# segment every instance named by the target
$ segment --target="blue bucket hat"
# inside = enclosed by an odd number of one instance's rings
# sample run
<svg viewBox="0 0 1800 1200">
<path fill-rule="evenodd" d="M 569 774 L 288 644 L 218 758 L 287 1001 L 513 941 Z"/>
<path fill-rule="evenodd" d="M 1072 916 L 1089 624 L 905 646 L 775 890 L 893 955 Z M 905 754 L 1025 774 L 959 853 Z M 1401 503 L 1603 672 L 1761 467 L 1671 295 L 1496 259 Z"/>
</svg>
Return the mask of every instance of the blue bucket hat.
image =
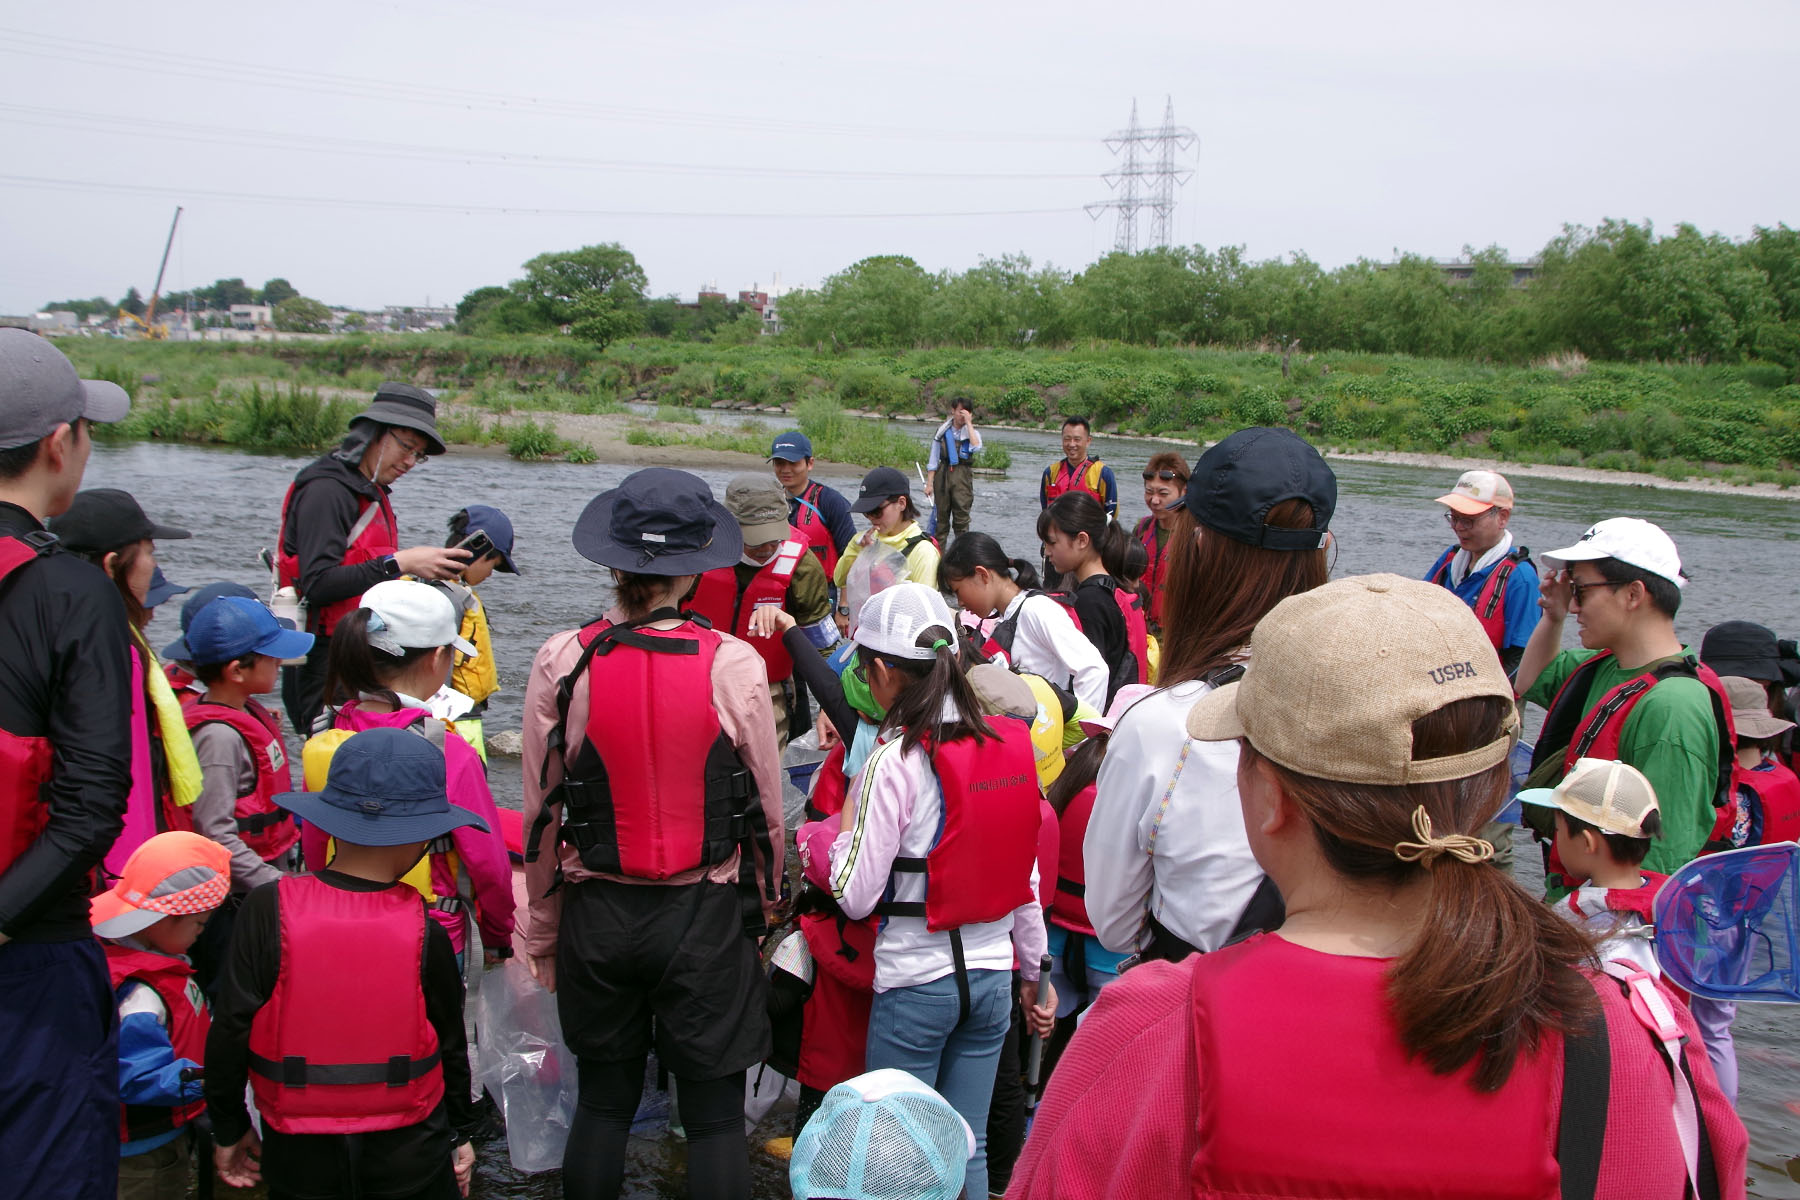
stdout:
<svg viewBox="0 0 1800 1200">
<path fill-rule="evenodd" d="M 587 560 L 602 566 L 637 574 L 672 576 L 697 575 L 713 569 L 736 564 L 744 552 L 739 520 L 723 505 L 717 502 L 705 481 L 689 472 L 652 466 L 632 473 L 618 487 L 594 497 L 580 515 L 571 536 L 574 547 Z"/>
<path fill-rule="evenodd" d="M 342 842 L 369 847 L 397 846 L 430 841 L 467 825 L 488 832 L 487 824 L 474 814 L 449 803 L 446 791 L 446 767 L 443 753 L 427 739 L 410 730 L 384 727 L 359 732 L 338 746 L 331 760 L 325 788 L 319 792 L 291 792 L 274 795 L 274 802 Z"/>
<path fill-rule="evenodd" d="M 270 610 L 258 600 L 228 595 L 219 598 L 198 612 L 184 637 L 189 653 L 188 661 L 197 665 L 227 663 L 252 653 L 287 659 L 304 658 L 314 645 L 314 635 L 284 628 Z"/>
<path fill-rule="evenodd" d="M 179 624 L 183 635 L 160 650 L 160 657 L 167 662 L 192 662 L 187 643 L 186 634 L 198 613 L 214 600 L 224 596 L 234 596 L 257 600 L 256 592 L 247 586 L 229 581 L 217 581 L 206 585 L 191 594 L 180 609 Z"/>
<path fill-rule="evenodd" d="M 186 586 L 178 585 L 167 579 L 160 566 L 153 568 L 153 574 L 148 588 L 144 605 L 148 609 L 154 609 L 177 595 L 188 593 L 192 589 Z"/>
<path fill-rule="evenodd" d="M 466 533 L 471 535 L 477 532 L 486 533 L 501 558 L 499 569 L 508 573 L 520 574 L 511 557 L 514 541 L 514 531 L 510 519 L 499 509 L 482 505 L 469 505 L 462 511 L 466 521 Z"/>
</svg>

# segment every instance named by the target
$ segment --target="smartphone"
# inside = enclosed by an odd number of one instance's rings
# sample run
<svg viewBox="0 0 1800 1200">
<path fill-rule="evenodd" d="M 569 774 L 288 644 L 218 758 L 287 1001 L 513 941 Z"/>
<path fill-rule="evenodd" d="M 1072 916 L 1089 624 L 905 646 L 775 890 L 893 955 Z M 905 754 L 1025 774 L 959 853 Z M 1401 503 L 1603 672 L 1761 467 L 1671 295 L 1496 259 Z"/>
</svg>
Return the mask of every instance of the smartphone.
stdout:
<svg viewBox="0 0 1800 1200">
<path fill-rule="evenodd" d="M 495 553 L 496 549 L 488 534 L 484 531 L 478 530 L 457 544 L 455 548 L 467 550 L 471 553 L 470 563 L 478 561 L 485 555 Z"/>
</svg>

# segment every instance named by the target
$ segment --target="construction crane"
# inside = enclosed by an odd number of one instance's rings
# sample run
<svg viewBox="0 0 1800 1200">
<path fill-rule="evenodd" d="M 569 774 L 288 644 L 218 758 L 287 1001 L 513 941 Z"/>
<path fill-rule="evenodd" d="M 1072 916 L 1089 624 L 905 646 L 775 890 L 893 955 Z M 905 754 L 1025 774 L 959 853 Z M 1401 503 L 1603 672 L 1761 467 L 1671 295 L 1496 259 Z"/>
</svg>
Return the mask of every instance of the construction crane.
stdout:
<svg viewBox="0 0 1800 1200">
<path fill-rule="evenodd" d="M 166 268 L 173 241 L 183 209 L 179 205 L 175 211 L 151 297 L 145 313 L 141 318 L 120 307 L 118 314 L 121 329 L 129 322 L 136 325 L 141 332 L 139 336 L 155 340 L 167 338 L 167 327 L 156 322 L 156 311 Z"/>
</svg>

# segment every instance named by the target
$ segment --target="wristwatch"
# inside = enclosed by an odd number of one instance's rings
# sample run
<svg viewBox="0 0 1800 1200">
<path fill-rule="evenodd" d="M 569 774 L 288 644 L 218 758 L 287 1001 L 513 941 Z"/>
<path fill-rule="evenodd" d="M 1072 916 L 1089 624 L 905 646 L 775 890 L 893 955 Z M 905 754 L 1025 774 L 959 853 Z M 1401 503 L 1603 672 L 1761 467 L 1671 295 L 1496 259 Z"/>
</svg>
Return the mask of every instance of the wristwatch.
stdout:
<svg viewBox="0 0 1800 1200">
<path fill-rule="evenodd" d="M 391 580 L 398 579 L 401 574 L 401 569 L 396 556 L 391 554 L 380 559 L 384 579 Z"/>
</svg>

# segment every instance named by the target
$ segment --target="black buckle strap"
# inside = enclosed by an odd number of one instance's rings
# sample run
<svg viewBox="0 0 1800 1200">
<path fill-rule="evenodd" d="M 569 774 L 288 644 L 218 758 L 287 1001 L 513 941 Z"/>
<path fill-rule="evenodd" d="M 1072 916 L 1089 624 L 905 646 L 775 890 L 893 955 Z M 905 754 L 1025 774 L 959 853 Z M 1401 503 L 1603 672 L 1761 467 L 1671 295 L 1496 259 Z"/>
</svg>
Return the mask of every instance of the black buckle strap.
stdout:
<svg viewBox="0 0 1800 1200">
<path fill-rule="evenodd" d="M 959 1011 L 958 1026 L 967 1021 L 970 1014 L 971 1003 L 968 973 L 965 954 L 960 927 L 949 930 L 949 936 L 954 966 L 954 974 L 958 995 Z"/>
<path fill-rule="evenodd" d="M 442 1053 L 435 1051 L 421 1059 L 400 1054 L 380 1063 L 343 1064 L 320 1064 L 310 1062 L 302 1056 L 287 1056 L 277 1062 L 252 1052 L 248 1056 L 250 1069 L 284 1087 L 303 1088 L 310 1086 L 348 1086 L 383 1084 L 390 1088 L 406 1086 L 439 1068 Z"/>
<path fill-rule="evenodd" d="M 292 818 L 292 813 L 283 809 L 277 809 L 272 811 L 235 819 L 236 828 L 239 833 L 260 834 Z"/>
<path fill-rule="evenodd" d="M 1060 894 L 1076 898 L 1085 898 L 1085 883 L 1075 881 L 1059 876 L 1056 883 L 1056 891 Z"/>
</svg>

